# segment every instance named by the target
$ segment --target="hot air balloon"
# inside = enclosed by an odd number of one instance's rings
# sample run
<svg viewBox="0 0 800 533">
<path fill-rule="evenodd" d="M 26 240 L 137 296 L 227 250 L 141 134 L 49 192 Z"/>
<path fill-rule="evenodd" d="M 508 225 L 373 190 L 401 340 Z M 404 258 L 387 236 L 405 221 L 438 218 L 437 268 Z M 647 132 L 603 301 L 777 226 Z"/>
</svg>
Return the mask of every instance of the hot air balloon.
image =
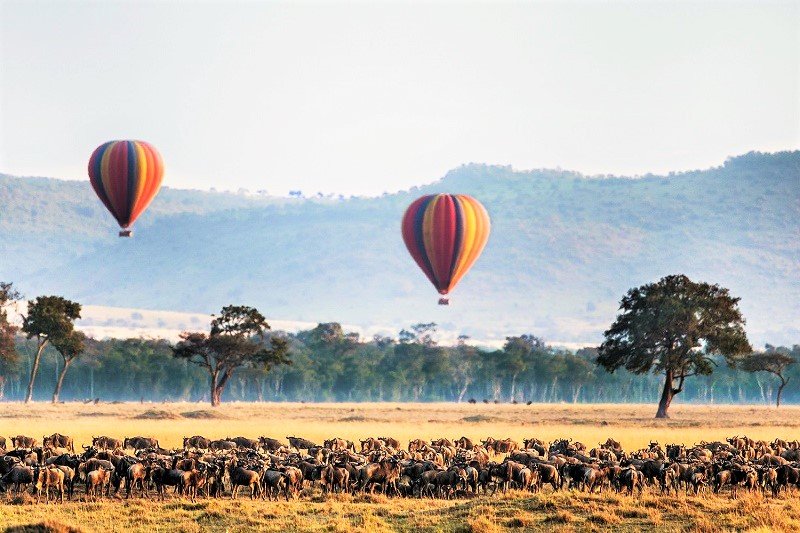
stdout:
<svg viewBox="0 0 800 533">
<path fill-rule="evenodd" d="M 480 202 L 467 195 L 436 194 L 423 196 L 412 203 L 405 212 L 402 224 L 402 235 L 407 248 L 412 257 L 441 295 L 446 295 L 451 291 L 479 257 L 488 239 L 490 231 L 490 221 L 487 211 Z M 440 298 L 439 305 L 449 305 L 448 298 Z"/>
<path fill-rule="evenodd" d="M 129 237 L 133 234 L 130 227 L 158 193 L 163 175 L 163 162 L 157 150 L 147 142 L 132 140 L 108 141 L 101 145 L 93 152 L 88 165 L 88 172 L 92 186 L 97 195 L 122 228 L 119 237 Z"/>
</svg>

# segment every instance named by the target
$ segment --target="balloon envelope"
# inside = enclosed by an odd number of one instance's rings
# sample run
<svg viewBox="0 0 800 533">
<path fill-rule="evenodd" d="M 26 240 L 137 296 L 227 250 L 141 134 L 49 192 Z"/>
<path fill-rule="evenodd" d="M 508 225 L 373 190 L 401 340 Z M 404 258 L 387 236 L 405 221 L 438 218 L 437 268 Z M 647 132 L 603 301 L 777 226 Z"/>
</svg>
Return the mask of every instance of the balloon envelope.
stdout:
<svg viewBox="0 0 800 533">
<path fill-rule="evenodd" d="M 164 171 L 163 162 L 159 153 L 151 144 L 142 141 L 128 140 L 108 141 L 96 149 L 89 160 L 88 171 L 91 183 L 97 195 L 122 228 L 128 228 L 148 206 L 159 191 Z"/>
<path fill-rule="evenodd" d="M 471 267 L 480 255 L 488 239 L 490 231 L 490 221 L 487 211 L 480 202 L 467 195 L 436 194 L 423 196 L 412 203 L 405 212 L 402 224 L 402 236 L 410 254 L 440 294 L 448 294 Z"/>
</svg>

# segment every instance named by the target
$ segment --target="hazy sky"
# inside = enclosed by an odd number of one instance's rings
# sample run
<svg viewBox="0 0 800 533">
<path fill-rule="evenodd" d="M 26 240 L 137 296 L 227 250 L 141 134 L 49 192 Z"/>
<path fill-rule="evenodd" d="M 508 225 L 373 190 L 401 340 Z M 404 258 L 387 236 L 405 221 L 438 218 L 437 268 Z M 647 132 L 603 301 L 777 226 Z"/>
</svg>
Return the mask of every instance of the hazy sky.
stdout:
<svg viewBox="0 0 800 533">
<path fill-rule="evenodd" d="M 165 160 L 167 185 L 184 188 L 263 189 L 282 195 L 291 190 L 377 194 L 431 181 L 467 161 L 508 164 L 520 169 L 558 166 L 590 173 L 638 173 L 709 167 L 745 151 L 792 149 L 800 147 L 800 2 L 610 2 L 486 4 L 441 3 L 113 2 L 0 0 L 0 173 L 85 179 L 87 159 L 95 146 L 108 139 L 137 138 L 155 143 Z"/>
</svg>

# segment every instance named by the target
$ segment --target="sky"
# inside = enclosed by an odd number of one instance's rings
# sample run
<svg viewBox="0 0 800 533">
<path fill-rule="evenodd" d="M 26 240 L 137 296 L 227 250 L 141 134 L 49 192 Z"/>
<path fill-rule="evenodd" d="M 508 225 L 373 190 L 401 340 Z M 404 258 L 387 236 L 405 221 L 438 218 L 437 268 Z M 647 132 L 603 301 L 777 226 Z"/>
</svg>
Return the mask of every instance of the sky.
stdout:
<svg viewBox="0 0 800 533">
<path fill-rule="evenodd" d="M 180 188 L 262 191 L 375 195 L 431 182 L 458 165 L 473 162 L 508 165 L 518 169 L 561 167 L 586 173 L 631 175 L 711 167 L 749 150 L 774 151 L 800 147 L 800 2 L 561 2 L 491 3 L 365 2 L 361 3 L 37 1 L 0 0 L 0 173 L 86 180 L 86 160 L 97 145 L 109 139 L 143 139 L 157 146 L 166 163 L 165 185 Z"/>
</svg>

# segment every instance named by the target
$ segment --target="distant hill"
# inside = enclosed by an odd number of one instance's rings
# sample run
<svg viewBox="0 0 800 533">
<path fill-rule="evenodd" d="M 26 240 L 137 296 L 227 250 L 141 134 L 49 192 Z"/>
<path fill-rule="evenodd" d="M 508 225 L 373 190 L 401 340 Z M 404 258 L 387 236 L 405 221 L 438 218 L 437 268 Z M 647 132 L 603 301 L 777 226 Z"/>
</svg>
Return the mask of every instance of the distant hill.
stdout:
<svg viewBox="0 0 800 533">
<path fill-rule="evenodd" d="M 562 170 L 515 171 L 508 167 L 468 164 L 452 171 L 439 181 L 410 191 L 373 198 L 329 199 L 293 199 L 165 189 L 137 225 L 134 239 L 117 239 L 115 224 L 96 199 L 88 183 L 0 175 L 0 279 L 15 281 L 28 296 L 55 292 L 94 305 L 209 313 L 230 302 L 256 305 L 270 317 L 298 321 L 337 321 L 365 326 L 379 324 L 397 328 L 417 322 L 436 321 L 445 329 L 488 340 L 527 331 L 560 342 L 596 342 L 615 316 L 618 301 L 627 289 L 671 273 L 685 273 L 694 279 L 720 283 L 740 297 L 753 342 L 791 345 L 800 341 L 800 151 L 770 154 L 752 153 L 727 160 L 721 167 L 666 176 L 590 177 Z M 407 255 L 399 234 L 399 221 L 409 201 L 428 192 L 464 192 L 480 198 L 492 216 L 492 235 L 483 256 L 454 292 L 450 307 L 436 307 L 437 295 Z"/>
</svg>

